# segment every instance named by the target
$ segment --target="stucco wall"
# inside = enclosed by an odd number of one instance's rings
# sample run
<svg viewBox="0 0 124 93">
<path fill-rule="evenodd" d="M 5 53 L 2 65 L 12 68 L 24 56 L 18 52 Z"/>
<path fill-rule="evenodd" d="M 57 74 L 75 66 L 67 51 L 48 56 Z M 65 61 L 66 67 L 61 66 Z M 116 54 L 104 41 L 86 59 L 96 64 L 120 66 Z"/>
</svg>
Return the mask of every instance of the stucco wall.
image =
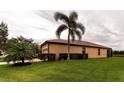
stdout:
<svg viewBox="0 0 124 93">
<path fill-rule="evenodd" d="M 48 53 L 48 44 L 44 44 L 46 45 L 43 45 L 41 49 L 42 51 L 42 53 Z"/>
<path fill-rule="evenodd" d="M 55 44 L 49 44 L 49 53 L 56 53 L 56 58 L 58 59 L 60 53 L 67 53 L 67 45 L 63 45 Z M 78 46 L 70 46 L 70 53 L 82 53 L 82 48 Z"/>
<path fill-rule="evenodd" d="M 107 57 L 107 49 L 100 49 L 100 55 L 98 55 L 98 48 L 93 48 L 87 47 L 86 49 L 86 53 L 88 53 L 88 57 L 90 58 L 94 58 Z"/>
<path fill-rule="evenodd" d="M 107 57 L 107 49 L 100 49 L 100 55 L 98 55 L 98 48 L 85 47 L 86 49 L 86 53 L 88 53 L 88 58 L 96 58 L 103 57 Z M 59 54 L 60 53 L 67 53 L 67 45 L 53 44 L 49 44 L 49 53 L 56 53 L 56 56 L 58 60 Z M 80 46 L 70 46 L 70 53 L 82 53 L 82 48 L 84 47 Z"/>
</svg>

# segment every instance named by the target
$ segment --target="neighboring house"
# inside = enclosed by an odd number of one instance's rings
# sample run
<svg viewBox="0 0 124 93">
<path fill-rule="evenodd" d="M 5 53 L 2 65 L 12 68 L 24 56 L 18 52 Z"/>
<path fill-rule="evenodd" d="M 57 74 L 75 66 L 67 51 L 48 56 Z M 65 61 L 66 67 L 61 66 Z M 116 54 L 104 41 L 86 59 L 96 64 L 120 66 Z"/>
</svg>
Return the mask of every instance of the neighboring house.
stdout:
<svg viewBox="0 0 124 93">
<path fill-rule="evenodd" d="M 84 54 L 86 53 L 88 54 L 88 58 L 96 58 L 107 57 L 111 57 L 112 55 L 112 49 L 108 47 L 93 43 L 85 41 L 79 41 L 75 40 L 77 41 L 71 42 L 70 47 L 70 53 L 80 53 Z M 56 54 L 56 59 L 60 58 L 59 57 L 59 54 L 63 53 L 67 53 L 67 40 L 57 39 L 51 39 L 53 40 L 48 40 L 41 44 L 41 47 L 42 53 L 52 53 Z"/>
</svg>

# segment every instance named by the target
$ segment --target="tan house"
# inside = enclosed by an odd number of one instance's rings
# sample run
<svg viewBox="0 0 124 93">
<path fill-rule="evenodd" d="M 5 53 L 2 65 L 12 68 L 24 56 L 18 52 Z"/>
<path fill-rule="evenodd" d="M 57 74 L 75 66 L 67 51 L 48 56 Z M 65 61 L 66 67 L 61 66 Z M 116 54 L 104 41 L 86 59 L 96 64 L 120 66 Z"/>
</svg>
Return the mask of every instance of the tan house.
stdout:
<svg viewBox="0 0 124 93">
<path fill-rule="evenodd" d="M 112 55 L 112 49 L 108 47 L 93 43 L 85 41 L 73 41 L 75 42 L 71 42 L 70 47 L 70 53 L 78 53 L 83 54 L 87 53 L 88 54 L 88 58 L 98 58 L 107 57 L 111 57 Z M 41 47 L 42 53 L 52 53 L 56 54 L 56 59 L 59 59 L 59 55 L 62 53 L 67 53 L 67 40 L 57 39 L 51 39 L 53 40 L 48 40 L 41 44 Z"/>
</svg>

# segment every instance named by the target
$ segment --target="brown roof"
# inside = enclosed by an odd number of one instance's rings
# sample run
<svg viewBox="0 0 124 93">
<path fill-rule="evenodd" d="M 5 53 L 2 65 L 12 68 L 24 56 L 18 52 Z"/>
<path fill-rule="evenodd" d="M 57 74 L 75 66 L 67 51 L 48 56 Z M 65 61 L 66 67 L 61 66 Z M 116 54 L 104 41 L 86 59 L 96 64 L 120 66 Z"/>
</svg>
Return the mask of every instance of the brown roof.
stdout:
<svg viewBox="0 0 124 93">
<path fill-rule="evenodd" d="M 108 47 L 94 43 L 93 43 L 86 41 L 81 41 L 75 40 L 73 43 L 72 40 L 70 44 L 72 45 L 83 46 L 91 47 L 104 48 L 110 48 Z M 53 39 L 45 41 L 42 45 L 41 43 L 41 46 L 45 44 L 46 43 L 50 43 L 63 44 L 67 44 L 67 40 L 59 39 Z"/>
</svg>

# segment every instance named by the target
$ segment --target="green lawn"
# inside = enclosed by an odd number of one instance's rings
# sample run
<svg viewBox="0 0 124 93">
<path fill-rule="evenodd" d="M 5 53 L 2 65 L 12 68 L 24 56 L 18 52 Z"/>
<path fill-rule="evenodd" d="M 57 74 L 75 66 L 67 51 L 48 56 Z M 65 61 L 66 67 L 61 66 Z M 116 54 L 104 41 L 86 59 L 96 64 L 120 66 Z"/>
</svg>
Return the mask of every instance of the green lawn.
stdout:
<svg viewBox="0 0 124 93">
<path fill-rule="evenodd" d="M 75 60 L 68 62 L 64 61 L 56 62 L 38 63 L 33 63 L 33 64 L 29 66 L 19 67 L 14 67 L 10 65 L 0 65 L 0 81 L 46 81 L 44 82 L 51 81 L 49 82 L 54 81 L 60 82 L 63 81 L 75 81 L 90 82 L 95 81 L 93 82 L 102 81 L 100 82 L 109 81 L 124 81 L 124 57 L 114 57 L 112 58 L 105 58 L 97 59 L 79 60 Z"/>
</svg>

